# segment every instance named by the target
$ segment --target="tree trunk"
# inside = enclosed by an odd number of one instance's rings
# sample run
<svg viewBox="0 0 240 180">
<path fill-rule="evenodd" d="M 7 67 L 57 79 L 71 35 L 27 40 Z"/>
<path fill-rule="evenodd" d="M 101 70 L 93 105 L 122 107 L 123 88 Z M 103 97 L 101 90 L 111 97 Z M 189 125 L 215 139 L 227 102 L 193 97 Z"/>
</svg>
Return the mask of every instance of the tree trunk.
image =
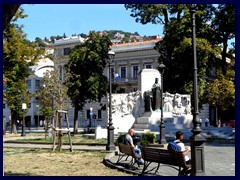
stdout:
<svg viewBox="0 0 240 180">
<path fill-rule="evenodd" d="M 225 35 L 223 38 L 223 43 L 222 58 L 222 69 L 223 75 L 226 75 L 227 65 L 226 59 L 227 51 L 228 43 L 227 45 L 228 37 L 230 35 L 226 34 Z"/>
<path fill-rule="evenodd" d="M 17 134 L 17 122 L 15 118 L 16 117 L 12 117 L 11 122 L 11 133 L 13 134 Z"/>
<path fill-rule="evenodd" d="M 74 110 L 74 131 L 72 132 L 77 133 L 78 131 L 78 116 L 79 106 L 77 105 L 73 106 L 75 107 Z"/>
</svg>

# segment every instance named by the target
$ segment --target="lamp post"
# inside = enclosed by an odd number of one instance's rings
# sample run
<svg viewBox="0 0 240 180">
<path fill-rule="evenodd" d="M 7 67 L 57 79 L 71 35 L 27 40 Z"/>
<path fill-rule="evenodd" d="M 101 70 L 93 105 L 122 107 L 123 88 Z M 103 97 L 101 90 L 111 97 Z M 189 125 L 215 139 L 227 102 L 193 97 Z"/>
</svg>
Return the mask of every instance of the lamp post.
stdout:
<svg viewBox="0 0 240 180">
<path fill-rule="evenodd" d="M 163 74 L 166 67 L 162 62 L 161 63 L 158 67 L 159 73 L 160 71 L 161 79 L 161 116 L 159 128 L 160 130 L 160 135 L 159 144 L 161 144 L 162 145 L 166 143 L 165 134 L 165 126 L 163 116 Z"/>
<path fill-rule="evenodd" d="M 26 136 L 25 131 L 25 125 L 26 127 L 25 123 L 24 110 L 27 109 L 26 103 L 22 103 L 23 116 L 22 125 L 22 132 L 21 136 Z"/>
<path fill-rule="evenodd" d="M 197 71 L 197 63 L 196 48 L 196 44 L 195 23 L 195 17 L 196 5 L 192 4 L 191 6 L 192 26 L 192 40 L 193 56 L 194 64 L 193 73 L 194 77 L 193 84 L 193 95 L 194 101 L 193 122 L 193 127 L 192 131 L 193 135 L 190 137 L 191 153 L 191 157 L 192 171 L 191 175 L 194 176 L 201 176 L 205 175 L 205 171 L 204 152 L 204 146 L 205 138 L 202 137 L 201 132 L 199 115 L 198 104 L 198 92 Z"/>
<path fill-rule="evenodd" d="M 92 119 L 93 111 L 92 113 L 93 108 L 92 107 L 88 108 L 90 109 L 90 118 L 89 127 L 93 126 L 92 125 Z"/>
<path fill-rule="evenodd" d="M 116 149 L 116 147 L 114 145 L 114 129 L 112 121 L 112 96 L 111 98 L 112 94 L 112 87 L 111 80 L 112 82 L 111 78 L 112 77 L 111 68 L 111 64 L 113 63 L 115 55 L 115 52 L 111 51 L 108 52 L 108 57 L 107 61 L 109 69 L 109 121 L 107 129 L 108 136 L 107 134 L 108 139 L 107 143 L 106 150 L 111 150 L 111 151 Z"/>
<path fill-rule="evenodd" d="M 37 130 L 39 126 L 39 105 L 36 105 L 36 108 L 38 108 L 38 113 L 37 126 Z"/>
</svg>

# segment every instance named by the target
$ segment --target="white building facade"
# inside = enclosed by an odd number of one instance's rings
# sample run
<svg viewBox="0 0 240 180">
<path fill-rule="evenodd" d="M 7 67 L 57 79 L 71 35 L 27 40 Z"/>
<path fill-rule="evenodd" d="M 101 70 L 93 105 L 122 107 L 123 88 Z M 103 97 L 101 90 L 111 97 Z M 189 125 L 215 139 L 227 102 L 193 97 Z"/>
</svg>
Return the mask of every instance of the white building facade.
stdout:
<svg viewBox="0 0 240 180">
<path fill-rule="evenodd" d="M 41 57 L 35 66 L 31 66 L 30 69 L 33 72 L 26 81 L 28 85 L 28 92 L 32 94 L 33 94 L 38 90 L 40 86 L 40 82 L 43 77 L 45 72 L 54 70 L 54 62 L 48 58 L 45 58 Z M 38 117 L 39 115 L 39 120 L 44 120 L 44 118 L 39 112 L 39 105 L 35 98 L 36 97 L 32 97 L 28 105 L 27 104 L 28 110 L 28 112 L 25 118 L 26 127 L 27 126 L 37 126 L 38 121 Z M 7 105 L 7 104 L 4 100 L 3 103 L 3 115 L 7 122 L 9 123 L 11 120 L 11 112 Z"/>
</svg>

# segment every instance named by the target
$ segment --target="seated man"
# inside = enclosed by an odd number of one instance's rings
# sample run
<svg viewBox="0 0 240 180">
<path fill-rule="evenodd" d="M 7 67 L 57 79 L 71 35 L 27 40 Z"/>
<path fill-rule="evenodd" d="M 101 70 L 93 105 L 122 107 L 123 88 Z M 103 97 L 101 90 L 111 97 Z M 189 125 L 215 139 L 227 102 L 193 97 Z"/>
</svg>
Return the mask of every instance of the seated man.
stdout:
<svg viewBox="0 0 240 180">
<path fill-rule="evenodd" d="M 187 149 L 182 141 L 184 137 L 184 136 L 183 132 L 179 131 L 177 131 L 176 134 L 176 140 L 174 141 L 181 149 L 181 153 L 182 151 L 185 157 L 186 164 L 191 164 L 191 160 L 187 155 L 190 151 L 191 153 L 191 150 L 189 146 Z M 185 169 L 183 169 L 182 173 L 187 173 L 187 174 L 191 172 L 191 170 L 187 168 Z"/>
<path fill-rule="evenodd" d="M 136 145 L 133 144 L 133 140 L 132 136 L 134 135 L 134 131 L 133 129 L 129 129 L 128 132 L 125 137 L 125 144 L 130 146 L 134 147 L 134 150 L 136 153 L 141 155 L 141 150 L 134 146 Z M 141 165 L 143 164 L 143 162 L 142 158 L 138 158 L 136 159 L 138 164 Z"/>
</svg>

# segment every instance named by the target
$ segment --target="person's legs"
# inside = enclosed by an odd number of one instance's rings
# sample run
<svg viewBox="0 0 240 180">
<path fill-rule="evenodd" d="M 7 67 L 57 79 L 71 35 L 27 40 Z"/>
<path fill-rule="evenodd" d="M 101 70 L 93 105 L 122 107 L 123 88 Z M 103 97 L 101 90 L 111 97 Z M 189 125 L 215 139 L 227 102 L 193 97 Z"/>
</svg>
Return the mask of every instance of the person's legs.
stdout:
<svg viewBox="0 0 240 180">
<path fill-rule="evenodd" d="M 191 168 L 187 167 L 185 167 L 181 172 L 180 174 L 184 176 L 190 174 L 191 172 Z M 186 164 L 191 164 L 191 159 L 187 161 L 186 160 Z"/>
<path fill-rule="evenodd" d="M 139 154 L 140 156 L 141 154 L 141 150 L 137 148 L 134 148 L 135 153 Z M 139 164 L 143 164 L 143 162 L 142 158 L 138 158 L 135 160 L 137 160 Z"/>
</svg>

